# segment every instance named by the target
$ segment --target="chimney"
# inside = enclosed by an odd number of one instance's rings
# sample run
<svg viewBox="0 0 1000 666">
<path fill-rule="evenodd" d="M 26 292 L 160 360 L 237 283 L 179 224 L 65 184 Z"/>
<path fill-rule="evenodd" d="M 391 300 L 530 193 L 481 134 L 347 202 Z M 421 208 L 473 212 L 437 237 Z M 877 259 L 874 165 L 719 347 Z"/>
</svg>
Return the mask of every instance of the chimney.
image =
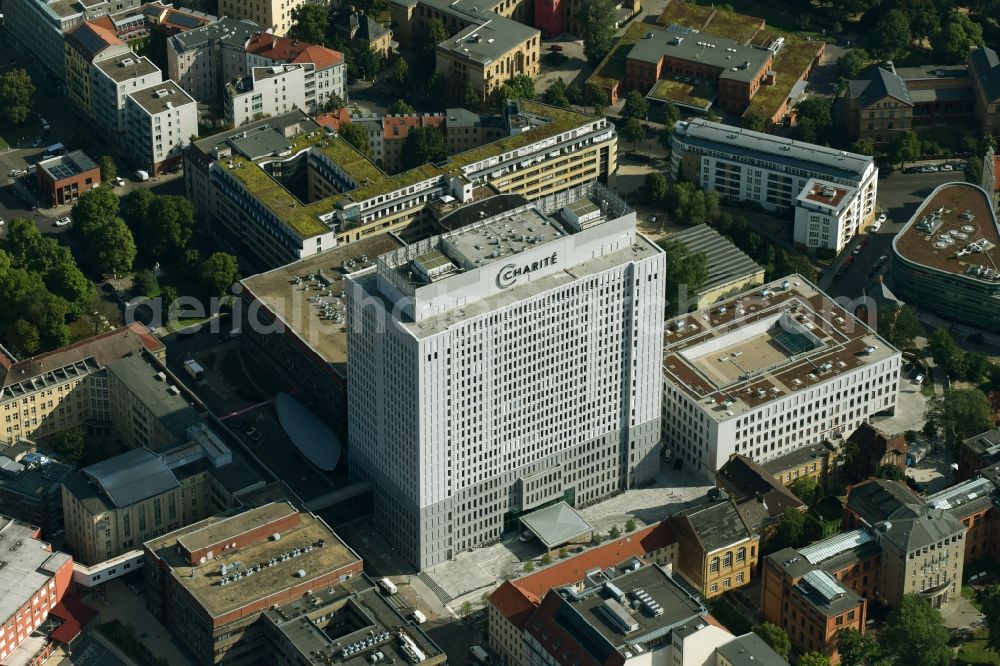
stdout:
<svg viewBox="0 0 1000 666">
<path fill-rule="evenodd" d="M 891 60 L 887 61 L 886 65 L 890 72 L 895 75 L 896 74 L 896 70 L 894 64 L 895 63 Z"/>
</svg>

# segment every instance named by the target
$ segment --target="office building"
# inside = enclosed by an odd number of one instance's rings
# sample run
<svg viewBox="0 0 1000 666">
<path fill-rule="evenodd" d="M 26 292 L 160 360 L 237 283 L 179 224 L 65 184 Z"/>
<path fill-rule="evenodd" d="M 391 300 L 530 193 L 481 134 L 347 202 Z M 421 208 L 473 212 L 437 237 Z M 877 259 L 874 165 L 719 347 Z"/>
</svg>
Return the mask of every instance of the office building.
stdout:
<svg viewBox="0 0 1000 666">
<path fill-rule="evenodd" d="M 626 571 L 634 567 L 636 563 L 655 563 L 669 569 L 677 558 L 677 545 L 668 523 L 664 521 L 657 524 L 570 556 L 531 574 L 505 581 L 491 593 L 487 600 L 490 646 L 507 664 L 525 664 L 523 634 L 528 621 L 550 590 L 568 585 L 582 587 L 587 579 L 595 580 L 594 572 L 611 570 Z"/>
<path fill-rule="evenodd" d="M 244 0 L 219 0 L 219 15 L 256 23 L 261 29 L 280 36 L 285 35 L 294 23 L 293 16 L 294 10 L 305 4 L 306 0 L 265 0 L 259 3 L 249 3 Z"/>
<path fill-rule="evenodd" d="M 975 93 L 975 109 L 980 131 L 982 135 L 1000 136 L 1000 58 L 995 50 L 986 46 L 981 46 L 971 51 L 969 58 L 969 68 Z"/>
<path fill-rule="evenodd" d="M 165 362 L 165 346 L 138 322 L 11 365 L 0 364 L 0 407 L 4 420 L 1 432 L 8 441 L 22 438 L 43 441 L 44 437 L 66 429 L 79 427 L 96 422 L 107 422 L 110 418 L 106 380 L 101 371 L 113 361 L 145 349 L 161 361 Z"/>
<path fill-rule="evenodd" d="M 528 26 L 529 20 L 517 21 L 507 17 L 517 13 L 516 3 L 503 0 L 492 8 L 481 6 L 470 0 L 395 0 L 391 3 L 392 23 L 396 28 L 400 43 L 410 45 L 415 35 L 419 35 L 431 19 L 439 19 L 450 36 L 436 47 L 436 69 L 448 82 L 457 81 L 464 82 L 465 88 L 472 88 L 484 100 L 511 78 L 518 75 L 536 78 L 540 72 L 541 32 Z"/>
<path fill-rule="evenodd" d="M 1000 429 L 995 429 L 976 435 L 963 441 L 959 455 L 959 478 L 964 481 L 973 478 L 984 468 L 1000 463 Z"/>
<path fill-rule="evenodd" d="M 166 81 L 126 94 L 124 114 L 126 130 L 126 144 L 131 158 L 152 176 L 164 171 L 180 166 L 183 150 L 198 133 L 198 113 L 196 101 L 173 81 Z"/>
<path fill-rule="evenodd" d="M 247 74 L 247 60 L 245 46 L 255 32 L 259 32 L 261 28 L 257 23 L 226 17 L 231 15 L 223 13 L 223 17 L 216 22 L 174 35 L 167 40 L 167 77 L 174 81 L 198 102 L 209 102 L 221 99 L 226 84 Z"/>
<path fill-rule="evenodd" d="M 894 293 L 907 302 L 952 321 L 991 331 L 1000 331 L 1000 271 L 997 263 L 1000 258 L 1000 229 L 989 194 L 978 186 L 960 182 L 942 184 L 934 189 L 892 241 L 889 283 Z"/>
<path fill-rule="evenodd" d="M 344 54 L 325 47 L 267 33 L 256 32 L 252 35 L 245 46 L 247 61 L 247 71 L 252 73 L 254 68 L 293 64 L 302 65 L 305 72 L 304 85 L 305 89 L 303 110 L 313 114 L 321 111 L 333 96 L 346 101 L 345 75 L 346 69 Z M 286 92 L 289 99 L 293 99 L 291 87 Z M 269 115 L 278 115 L 275 111 Z"/>
<path fill-rule="evenodd" d="M 299 512 L 287 502 L 274 502 L 233 515 L 211 517 L 144 543 L 147 606 L 188 649 L 197 665 L 241 663 L 264 659 L 270 647 L 261 615 L 270 608 L 296 602 L 313 593 L 327 590 L 362 574 L 362 561 L 315 515 Z"/>
<path fill-rule="evenodd" d="M 112 12 L 121 12 L 141 5 L 139 0 L 98 1 L 84 4 L 71 0 L 13 0 L 4 4 L 4 30 L 19 46 L 24 54 L 30 54 L 62 84 L 66 79 L 66 65 L 65 34 L 81 23 L 98 19 Z"/>
<path fill-rule="evenodd" d="M 532 200 L 597 180 L 604 183 L 616 167 L 616 134 L 609 121 L 525 100 L 506 105 L 502 120 L 511 136 L 462 152 L 434 165 L 427 164 L 389 176 L 340 137 L 329 134 L 302 112 L 294 112 L 254 123 L 195 142 L 184 158 L 186 190 L 207 229 L 224 241 L 254 257 L 265 267 L 279 266 L 372 234 L 394 232 L 409 240 L 426 235 L 428 207 L 440 201 L 470 203 L 479 195 L 477 185 L 490 185 L 496 192 L 520 194 Z"/>
<path fill-rule="evenodd" d="M 375 269 L 348 276 L 349 442 L 352 475 L 372 483 L 376 498 L 375 522 L 403 556 L 423 569 L 499 537 L 525 515 L 563 500 L 571 506 L 584 506 L 653 478 L 659 465 L 660 374 L 654 362 L 661 352 L 664 254 L 635 230 L 635 214 L 615 195 L 598 185 L 554 196 L 538 207 L 528 205 L 382 255 Z"/>
<path fill-rule="evenodd" d="M 103 21 L 85 22 L 72 29 L 65 37 L 65 58 L 66 86 L 70 98 L 89 119 L 93 120 L 94 116 L 91 92 L 91 65 L 106 58 L 132 53 L 113 29 L 101 24 L 110 22 L 110 18 L 104 17 Z"/>
<path fill-rule="evenodd" d="M 714 598 L 730 590 L 748 585 L 758 560 L 760 547 L 760 536 L 748 526 L 733 499 L 727 497 L 716 501 L 671 515 L 667 520 L 678 541 L 678 554 L 675 570 L 705 598 Z"/>
<path fill-rule="evenodd" d="M 1000 211 L 1000 155 L 996 154 L 995 149 L 991 146 L 987 148 L 983 161 L 983 174 L 981 183 L 981 187 L 986 191 L 990 199 L 992 207 L 994 211 Z"/>
<path fill-rule="evenodd" d="M 417 625 L 401 616 L 396 606 L 390 604 L 370 579 L 362 575 L 327 590 L 319 590 L 308 596 L 265 611 L 261 620 L 269 646 L 268 652 L 269 662 L 278 666 L 317 666 L 330 665 L 359 666 L 382 662 L 434 666 L 447 663 L 447 656 Z"/>
<path fill-rule="evenodd" d="M 804 447 L 848 435 L 875 414 L 893 411 L 896 404 L 901 354 L 860 320 L 796 274 L 694 313 L 678 317 L 666 323 L 664 346 L 663 439 L 666 447 L 709 476 L 737 452 L 761 464 Z"/>
<path fill-rule="evenodd" d="M 40 527 L 42 537 L 50 538 L 63 529 L 63 515 L 61 497 L 61 480 L 72 471 L 73 467 L 53 459 L 46 455 L 32 442 L 22 439 L 12 443 L 0 444 L 0 513 L 19 521 Z"/>
<path fill-rule="evenodd" d="M 684 176 L 707 191 L 716 191 L 725 200 L 755 202 L 768 211 L 794 212 L 794 241 L 805 248 L 828 248 L 839 252 L 874 213 L 877 193 L 878 170 L 872 157 L 801 142 L 700 119 L 676 123 L 671 140 L 671 166 L 674 176 Z"/>
<path fill-rule="evenodd" d="M 91 91 L 94 120 L 104 136 L 114 141 L 124 140 L 126 127 L 124 113 L 127 94 L 163 82 L 162 72 L 145 56 L 140 57 L 130 52 L 129 53 L 107 58 L 94 63 L 91 69 Z"/>
<path fill-rule="evenodd" d="M 975 563 L 985 558 L 996 561 L 1000 555 L 1000 542 L 997 531 L 1000 526 L 1000 510 L 997 503 L 1000 498 L 1000 481 L 997 476 L 1000 467 L 994 466 L 985 470 L 981 477 L 965 481 L 928 496 L 924 499 L 929 506 L 946 510 L 966 528 L 963 562 Z"/>
<path fill-rule="evenodd" d="M 403 169 L 403 160 L 410 131 L 422 127 L 438 128 L 447 138 L 446 116 L 439 113 L 428 113 L 428 114 L 369 116 L 358 116 L 350 118 L 350 122 L 366 130 L 369 142 L 369 153 L 373 162 L 387 173 L 396 173 Z"/>
<path fill-rule="evenodd" d="M 0 516 L 0 541 L 3 545 L 0 563 L 0 662 L 7 664 L 29 663 L 45 646 L 47 639 L 31 635 L 39 629 L 66 593 L 72 578 L 72 558 L 65 553 L 52 551 L 51 545 L 40 540 L 39 529 L 4 516 Z"/>
<path fill-rule="evenodd" d="M 44 201 L 51 206 L 71 205 L 83 194 L 101 184 L 100 168 L 91 158 L 81 151 L 77 150 L 66 154 L 39 161 L 36 166 L 36 179 L 39 193 Z"/>
<path fill-rule="evenodd" d="M 678 303 L 677 312 L 686 312 L 693 308 L 699 310 L 707 307 L 713 303 L 763 284 L 764 280 L 764 270 L 731 242 L 707 224 L 701 224 L 670 235 L 666 242 L 678 242 L 691 254 L 703 254 L 706 260 L 707 276 L 703 284 L 693 293 L 683 294 L 685 302 Z M 681 294 L 667 294 L 668 301 L 675 297 L 682 298 Z"/>
</svg>

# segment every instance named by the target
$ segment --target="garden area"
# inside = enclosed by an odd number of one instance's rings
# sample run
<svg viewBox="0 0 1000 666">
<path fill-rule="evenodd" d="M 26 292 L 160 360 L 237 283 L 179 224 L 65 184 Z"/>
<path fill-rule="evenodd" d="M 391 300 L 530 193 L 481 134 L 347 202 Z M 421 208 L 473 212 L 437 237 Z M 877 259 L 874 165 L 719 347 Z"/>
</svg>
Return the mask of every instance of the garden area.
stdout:
<svg viewBox="0 0 1000 666">
<path fill-rule="evenodd" d="M 114 620 L 97 626 L 97 631 L 125 653 L 138 666 L 167 666 L 169 663 L 167 659 L 161 656 L 154 655 L 152 651 L 136 637 L 134 628 L 130 625 L 124 624 L 117 620 Z"/>
</svg>

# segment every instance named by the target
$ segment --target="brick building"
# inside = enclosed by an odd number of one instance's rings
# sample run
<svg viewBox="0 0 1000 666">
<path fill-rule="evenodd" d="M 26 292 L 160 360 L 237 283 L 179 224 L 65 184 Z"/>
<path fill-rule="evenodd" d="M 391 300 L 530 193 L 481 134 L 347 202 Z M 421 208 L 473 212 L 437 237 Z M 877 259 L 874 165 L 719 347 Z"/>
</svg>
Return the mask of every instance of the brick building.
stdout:
<svg viewBox="0 0 1000 666">
<path fill-rule="evenodd" d="M 77 150 L 66 154 L 41 161 L 37 164 L 36 177 L 40 195 L 52 206 L 59 206 L 72 204 L 83 194 L 101 184 L 100 167 L 82 151 Z"/>
</svg>

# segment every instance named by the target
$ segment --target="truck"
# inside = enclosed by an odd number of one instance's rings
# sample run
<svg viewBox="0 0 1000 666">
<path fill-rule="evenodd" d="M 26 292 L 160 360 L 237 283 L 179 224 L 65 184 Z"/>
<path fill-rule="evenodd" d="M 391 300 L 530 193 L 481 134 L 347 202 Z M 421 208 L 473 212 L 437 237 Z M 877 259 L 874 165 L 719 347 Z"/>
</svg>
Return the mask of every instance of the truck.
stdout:
<svg viewBox="0 0 1000 666">
<path fill-rule="evenodd" d="M 471 656 L 479 663 L 484 665 L 490 663 L 490 658 L 487 652 L 479 645 L 472 645 L 469 651 Z"/>
<path fill-rule="evenodd" d="M 393 595 L 397 593 L 398 589 L 396 585 L 387 577 L 379 579 L 378 583 L 379 587 L 388 595 Z"/>
<path fill-rule="evenodd" d="M 410 615 L 411 619 L 418 624 L 422 624 L 426 622 L 427 618 L 420 610 L 414 610 Z"/>
<path fill-rule="evenodd" d="M 191 377 L 197 381 L 204 379 L 204 368 L 198 363 L 194 359 L 188 360 L 183 363 L 184 368 Z"/>
</svg>

